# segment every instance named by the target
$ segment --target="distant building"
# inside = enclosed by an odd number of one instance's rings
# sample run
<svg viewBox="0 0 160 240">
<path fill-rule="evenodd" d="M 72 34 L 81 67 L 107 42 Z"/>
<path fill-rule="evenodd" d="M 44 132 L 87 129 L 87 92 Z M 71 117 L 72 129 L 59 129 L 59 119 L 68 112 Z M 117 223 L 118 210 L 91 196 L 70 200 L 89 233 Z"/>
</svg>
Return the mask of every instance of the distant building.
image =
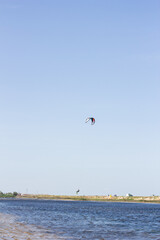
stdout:
<svg viewBox="0 0 160 240">
<path fill-rule="evenodd" d="M 132 197 L 133 195 L 129 193 L 128 194 L 127 192 L 126 197 Z"/>
</svg>

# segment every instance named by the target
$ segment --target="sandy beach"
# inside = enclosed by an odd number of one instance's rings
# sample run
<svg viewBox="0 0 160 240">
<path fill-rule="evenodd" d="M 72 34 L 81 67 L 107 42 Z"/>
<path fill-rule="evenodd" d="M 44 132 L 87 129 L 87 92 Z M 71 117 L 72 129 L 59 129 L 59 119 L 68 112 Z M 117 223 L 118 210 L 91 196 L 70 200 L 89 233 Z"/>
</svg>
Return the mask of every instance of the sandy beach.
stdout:
<svg viewBox="0 0 160 240">
<path fill-rule="evenodd" d="M 0 213 L 0 239 L 3 240 L 34 240 L 38 239 L 45 240 L 50 240 L 48 239 L 56 240 L 60 239 L 60 240 L 64 239 L 63 240 L 66 238 L 56 236 L 56 235 L 50 232 L 48 231 L 50 230 L 40 227 L 39 227 L 32 225 L 26 225 L 21 223 L 17 221 L 16 217 L 13 216 L 8 214 L 4 214 Z"/>
<path fill-rule="evenodd" d="M 56 200 L 75 201 L 93 201 L 112 202 L 128 202 L 147 203 L 160 203 L 160 196 L 114 196 L 110 195 L 106 196 L 96 195 L 90 196 L 92 195 L 87 196 L 83 196 L 81 195 L 77 196 L 73 195 L 48 195 L 40 194 L 42 195 L 36 194 L 20 194 L 22 195 L 18 195 L 15 199 L 35 199 L 52 200 Z"/>
</svg>

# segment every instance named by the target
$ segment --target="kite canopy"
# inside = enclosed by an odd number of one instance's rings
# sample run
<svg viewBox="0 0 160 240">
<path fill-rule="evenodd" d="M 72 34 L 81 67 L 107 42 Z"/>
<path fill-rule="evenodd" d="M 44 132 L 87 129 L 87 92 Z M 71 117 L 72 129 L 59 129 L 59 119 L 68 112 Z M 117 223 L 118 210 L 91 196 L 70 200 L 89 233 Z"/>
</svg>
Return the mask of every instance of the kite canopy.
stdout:
<svg viewBox="0 0 160 240">
<path fill-rule="evenodd" d="M 91 123 L 91 125 L 94 125 L 95 123 L 95 118 L 91 117 L 88 117 L 85 122 L 87 123 L 90 119 Z"/>
</svg>

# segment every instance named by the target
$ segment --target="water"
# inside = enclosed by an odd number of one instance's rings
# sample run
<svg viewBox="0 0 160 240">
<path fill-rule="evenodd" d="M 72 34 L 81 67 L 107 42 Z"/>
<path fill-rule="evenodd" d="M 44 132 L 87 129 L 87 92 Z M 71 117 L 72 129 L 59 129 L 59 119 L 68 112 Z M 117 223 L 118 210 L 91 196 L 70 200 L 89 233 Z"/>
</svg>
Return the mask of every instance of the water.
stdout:
<svg viewBox="0 0 160 240">
<path fill-rule="evenodd" d="M 40 227 L 44 228 L 47 234 L 54 234 L 68 240 L 73 239 L 105 240 L 103 239 L 111 240 L 118 239 L 129 240 L 134 239 L 138 240 L 149 239 L 160 239 L 160 205 L 158 204 L 117 203 L 107 202 L 60 201 L 50 200 L 0 200 L 0 213 L 9 214 L 16 217 L 16 221 L 20 222 L 27 225 Z"/>
</svg>

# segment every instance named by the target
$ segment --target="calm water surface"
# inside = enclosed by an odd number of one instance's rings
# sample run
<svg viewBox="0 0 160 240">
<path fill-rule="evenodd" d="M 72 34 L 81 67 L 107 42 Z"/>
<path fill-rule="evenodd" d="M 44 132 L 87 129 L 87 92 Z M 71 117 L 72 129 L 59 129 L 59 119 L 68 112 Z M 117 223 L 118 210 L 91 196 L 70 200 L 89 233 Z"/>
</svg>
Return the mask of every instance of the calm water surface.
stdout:
<svg viewBox="0 0 160 240">
<path fill-rule="evenodd" d="M 158 204 L 117 203 L 97 202 L 64 201 L 40 200 L 0 200 L 0 212 L 17 216 L 17 220 L 25 224 L 31 224 L 48 229 L 48 233 L 53 233 L 66 239 L 79 239 L 100 240 L 105 239 L 109 240 L 120 239 L 137 239 L 135 240 L 144 239 L 160 239 L 160 205 Z"/>
</svg>

